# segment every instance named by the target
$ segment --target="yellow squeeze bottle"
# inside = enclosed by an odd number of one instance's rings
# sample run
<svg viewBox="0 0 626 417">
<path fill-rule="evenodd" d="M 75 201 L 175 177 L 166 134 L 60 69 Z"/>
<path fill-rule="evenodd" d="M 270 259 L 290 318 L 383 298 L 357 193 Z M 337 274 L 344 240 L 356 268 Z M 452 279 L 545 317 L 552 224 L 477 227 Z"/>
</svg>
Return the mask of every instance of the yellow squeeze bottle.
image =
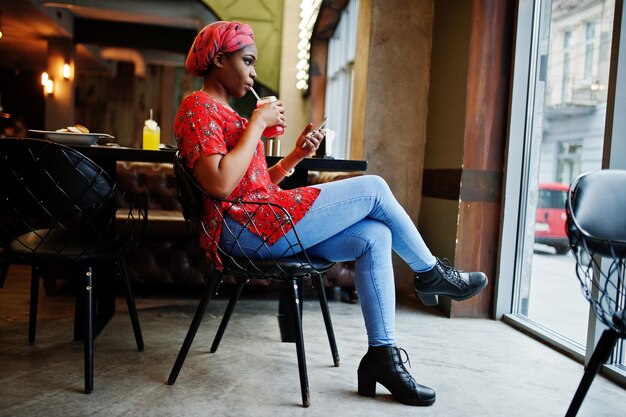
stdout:
<svg viewBox="0 0 626 417">
<path fill-rule="evenodd" d="M 158 150 L 160 142 L 160 128 L 157 123 L 153 119 L 153 111 L 154 110 L 150 109 L 150 118 L 145 121 L 143 129 L 143 149 L 148 150 Z"/>
</svg>

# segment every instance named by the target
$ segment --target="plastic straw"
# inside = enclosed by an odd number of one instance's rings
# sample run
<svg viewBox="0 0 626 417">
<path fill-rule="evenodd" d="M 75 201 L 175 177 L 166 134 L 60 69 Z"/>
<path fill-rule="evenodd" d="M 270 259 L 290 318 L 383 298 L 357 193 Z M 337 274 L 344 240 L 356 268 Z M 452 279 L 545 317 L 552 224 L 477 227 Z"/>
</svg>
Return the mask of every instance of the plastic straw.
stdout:
<svg viewBox="0 0 626 417">
<path fill-rule="evenodd" d="M 250 90 L 259 102 L 261 99 L 257 93 L 252 87 Z"/>
</svg>

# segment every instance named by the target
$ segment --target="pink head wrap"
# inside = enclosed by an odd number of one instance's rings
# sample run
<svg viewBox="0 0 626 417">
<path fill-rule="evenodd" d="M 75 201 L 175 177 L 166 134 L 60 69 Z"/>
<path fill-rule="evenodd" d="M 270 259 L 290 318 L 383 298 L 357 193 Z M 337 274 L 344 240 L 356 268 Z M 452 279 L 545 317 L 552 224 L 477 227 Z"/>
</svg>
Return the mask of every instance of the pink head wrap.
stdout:
<svg viewBox="0 0 626 417">
<path fill-rule="evenodd" d="M 254 43 L 254 36 L 252 28 L 248 25 L 239 22 L 217 21 L 206 26 L 199 32 L 194 41 L 188 54 L 185 65 L 188 72 L 194 76 L 202 77 L 210 66 L 213 57 L 219 52 L 227 53 L 234 52 Z"/>
</svg>

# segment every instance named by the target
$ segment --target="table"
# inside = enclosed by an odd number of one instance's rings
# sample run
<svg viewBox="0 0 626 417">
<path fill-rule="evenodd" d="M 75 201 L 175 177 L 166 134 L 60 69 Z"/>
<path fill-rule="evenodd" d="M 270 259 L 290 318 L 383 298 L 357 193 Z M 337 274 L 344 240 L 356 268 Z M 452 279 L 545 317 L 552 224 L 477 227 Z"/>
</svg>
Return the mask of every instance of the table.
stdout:
<svg viewBox="0 0 626 417">
<path fill-rule="evenodd" d="M 72 147 L 92 159 L 108 172 L 115 179 L 116 162 L 121 161 L 152 162 L 161 163 L 173 163 L 176 149 L 148 150 L 111 146 L 85 146 L 73 145 Z M 309 171 L 346 172 L 352 172 L 367 171 L 367 161 L 361 160 L 349 160 L 313 157 L 302 160 L 296 167 L 293 175 L 284 179 L 280 186 L 289 189 L 307 185 Z M 99 306 L 104 310 L 97 313 L 100 318 L 98 325 L 100 330 L 112 316 L 115 308 L 115 295 L 112 286 L 108 287 L 103 283 L 98 287 L 103 288 L 100 294 Z M 286 291 L 281 291 L 278 310 L 278 317 L 282 342 L 294 342 L 291 326 L 290 310 L 287 306 Z M 268 167 L 273 165 L 282 157 L 276 156 L 266 156 Z M 112 281 L 108 280 L 104 282 L 110 283 Z"/>
<path fill-rule="evenodd" d="M 124 161 L 173 163 L 176 149 L 148 150 L 111 146 L 84 146 L 74 145 L 73 148 L 78 150 L 96 162 L 100 164 L 108 166 L 111 162 Z M 306 185 L 309 171 L 350 172 L 366 171 L 367 167 L 367 161 L 361 160 L 350 160 L 327 158 L 305 158 L 295 169 L 294 175 L 285 179 L 291 181 L 291 185 L 301 186 Z M 277 156 L 266 156 L 268 166 L 272 166 L 283 157 Z M 287 184 L 284 188 L 290 188 Z"/>
</svg>

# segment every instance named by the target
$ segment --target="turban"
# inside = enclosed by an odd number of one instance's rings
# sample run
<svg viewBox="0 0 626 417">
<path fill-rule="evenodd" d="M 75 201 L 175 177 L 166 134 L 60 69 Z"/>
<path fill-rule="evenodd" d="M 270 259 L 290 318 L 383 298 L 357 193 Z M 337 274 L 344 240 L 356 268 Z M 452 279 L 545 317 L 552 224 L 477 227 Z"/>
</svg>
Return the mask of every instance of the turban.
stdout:
<svg viewBox="0 0 626 417">
<path fill-rule="evenodd" d="M 218 52 L 227 53 L 234 52 L 254 43 L 254 37 L 252 28 L 249 25 L 238 22 L 217 21 L 205 26 L 198 34 L 195 39 L 187 56 L 185 65 L 188 72 L 193 75 L 202 77 L 210 66 L 213 58 Z"/>
</svg>

